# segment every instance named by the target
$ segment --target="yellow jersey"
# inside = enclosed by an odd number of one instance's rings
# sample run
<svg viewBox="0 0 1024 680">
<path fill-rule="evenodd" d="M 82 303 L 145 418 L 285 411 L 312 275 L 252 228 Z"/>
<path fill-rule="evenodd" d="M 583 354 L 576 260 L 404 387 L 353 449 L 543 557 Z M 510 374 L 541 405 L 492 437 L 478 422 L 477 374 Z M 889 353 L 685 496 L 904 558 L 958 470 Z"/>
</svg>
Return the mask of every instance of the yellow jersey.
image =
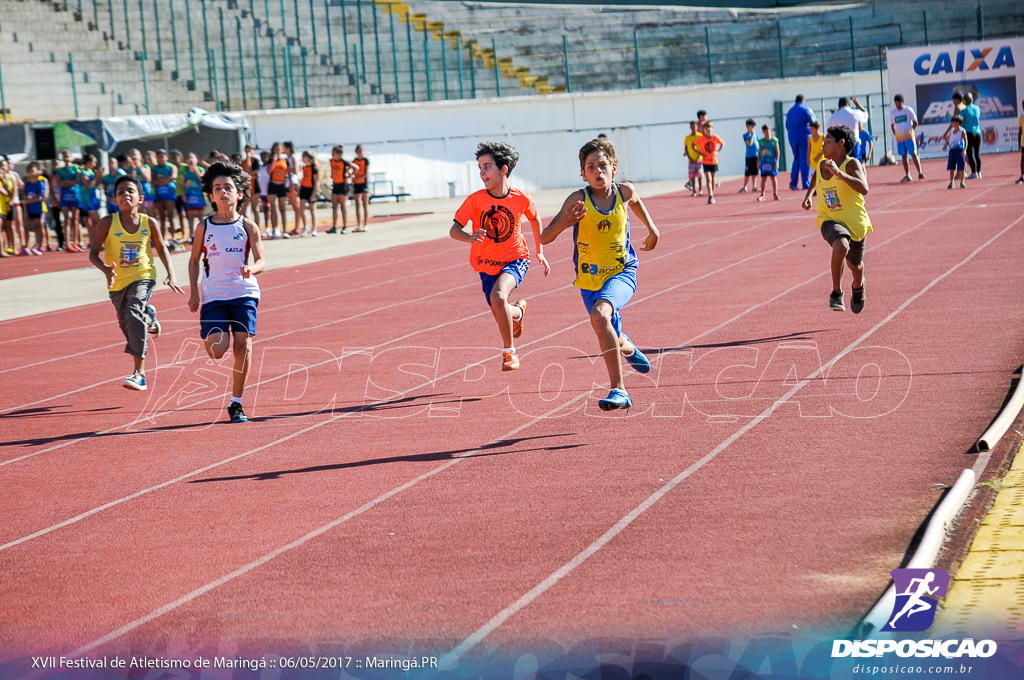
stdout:
<svg viewBox="0 0 1024 680">
<path fill-rule="evenodd" d="M 112 221 L 104 245 L 104 257 L 107 264 L 115 270 L 114 279 L 110 290 L 120 290 L 137 281 L 147 279 L 156 280 L 156 270 L 150 250 L 151 233 L 148 216 L 140 213 L 138 228 L 135 233 L 130 233 L 123 228 L 119 213 L 112 215 Z"/>
<path fill-rule="evenodd" d="M 819 163 L 817 183 L 817 224 L 820 230 L 825 221 L 834 221 L 846 227 L 854 241 L 862 241 L 873 229 L 865 207 L 864 196 L 833 176 L 828 179 L 823 178 Z M 843 171 L 852 158 L 848 156 L 839 169 Z"/>
</svg>

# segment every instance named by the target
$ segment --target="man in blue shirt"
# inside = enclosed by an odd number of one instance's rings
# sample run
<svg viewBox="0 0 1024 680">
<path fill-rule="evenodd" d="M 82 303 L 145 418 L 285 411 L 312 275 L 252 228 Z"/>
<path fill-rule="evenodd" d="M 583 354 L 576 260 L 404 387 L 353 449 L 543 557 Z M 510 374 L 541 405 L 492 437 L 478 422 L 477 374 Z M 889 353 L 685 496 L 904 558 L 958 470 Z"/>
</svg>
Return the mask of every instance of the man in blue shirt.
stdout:
<svg viewBox="0 0 1024 680">
<path fill-rule="evenodd" d="M 796 190 L 801 187 L 805 190 L 810 187 L 807 139 L 810 133 L 809 124 L 816 120 L 813 112 L 804 102 L 803 94 L 796 96 L 795 103 L 786 114 L 786 128 L 788 140 L 794 155 L 791 168 L 790 189 Z M 796 183 L 800 180 L 801 184 Z"/>
</svg>

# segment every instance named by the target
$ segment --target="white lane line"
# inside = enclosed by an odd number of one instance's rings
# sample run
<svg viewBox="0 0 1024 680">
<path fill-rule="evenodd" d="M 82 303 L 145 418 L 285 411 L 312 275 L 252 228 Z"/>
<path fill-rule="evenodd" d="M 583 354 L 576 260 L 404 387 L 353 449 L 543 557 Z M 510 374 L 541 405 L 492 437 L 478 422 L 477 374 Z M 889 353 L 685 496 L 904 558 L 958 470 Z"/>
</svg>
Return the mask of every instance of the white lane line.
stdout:
<svg viewBox="0 0 1024 680">
<path fill-rule="evenodd" d="M 502 610 L 448 653 L 442 660 L 441 667 L 450 669 L 455 667 L 460 659 L 505 622 L 543 594 L 614 539 L 647 510 L 686 479 L 709 463 L 741 437 L 768 418 L 774 410 L 785 403 L 804 387 L 829 369 L 844 356 L 898 316 L 912 304 L 949 276 L 969 262 L 981 252 L 1024 220 L 1023 215 L 980 246 L 965 258 L 932 281 L 842 350 L 812 374 L 795 385 L 773 404 L 743 426 L 700 459 L 664 485 L 621 519 L 594 542 L 506 608 Z"/>
</svg>

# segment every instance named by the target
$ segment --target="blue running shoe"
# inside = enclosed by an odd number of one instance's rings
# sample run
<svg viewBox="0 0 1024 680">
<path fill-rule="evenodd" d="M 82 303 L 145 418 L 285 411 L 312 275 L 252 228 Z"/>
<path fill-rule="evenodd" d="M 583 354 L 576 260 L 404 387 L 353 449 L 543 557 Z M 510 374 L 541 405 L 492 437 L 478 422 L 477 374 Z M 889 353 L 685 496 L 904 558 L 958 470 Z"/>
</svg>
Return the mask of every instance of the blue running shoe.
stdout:
<svg viewBox="0 0 1024 680">
<path fill-rule="evenodd" d="M 129 376 L 123 381 L 122 386 L 127 389 L 138 391 L 143 391 L 147 390 L 146 380 L 143 374 L 135 371 L 133 374 Z"/>
<path fill-rule="evenodd" d="M 605 399 L 599 400 L 598 405 L 601 410 L 608 411 L 619 409 L 629 409 L 632 405 L 632 401 L 626 391 L 619 389 L 612 389 L 609 394 Z"/>
<path fill-rule="evenodd" d="M 621 336 L 634 346 L 634 352 L 632 355 L 623 357 L 633 369 L 640 373 L 648 373 L 651 369 L 651 364 L 647 358 L 632 341 L 629 337 L 624 334 Z"/>
</svg>

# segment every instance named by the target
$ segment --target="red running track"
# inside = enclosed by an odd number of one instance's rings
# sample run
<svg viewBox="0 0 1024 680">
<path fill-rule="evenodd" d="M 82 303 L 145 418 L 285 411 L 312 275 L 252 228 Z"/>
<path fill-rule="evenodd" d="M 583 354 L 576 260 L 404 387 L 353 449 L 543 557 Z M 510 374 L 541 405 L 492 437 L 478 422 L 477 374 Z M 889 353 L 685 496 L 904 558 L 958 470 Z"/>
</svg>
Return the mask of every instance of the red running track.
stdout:
<svg viewBox="0 0 1024 680">
<path fill-rule="evenodd" d="M 986 157 L 986 180 L 948 192 L 938 162 L 925 165 L 933 179 L 900 186 L 896 168 L 872 168 L 869 208 L 876 229 L 867 248 L 868 302 L 862 315 L 829 311 L 828 250 L 794 192 L 763 205 L 726 182 L 715 207 L 681 194 L 646 201 L 663 234 L 657 250 L 641 254 L 638 292 L 624 313 L 625 328 L 655 362 L 651 375 L 626 375 L 635 406 L 625 415 L 596 409 L 608 382 L 572 278 L 569 240 L 551 245 L 552 276 L 533 268 L 519 292 L 530 301 L 519 372 L 501 373 L 495 345 L 498 337 L 463 247 L 447 239 L 266 273 L 247 401 L 250 424 L 225 424 L 228 370 L 207 360 L 198 345 L 196 318 L 168 291 L 155 295 L 165 330 L 149 359 L 151 390 L 140 395 L 118 387 L 129 366 L 118 329 L 106 304 L 60 312 L 60 330 L 50 314 L 0 323 L 0 437 L 0 666 L 20 675 L 31 655 L 339 654 L 365 648 L 393 654 L 454 652 L 467 660 L 528 650 L 540 656 L 597 638 L 668 642 L 717 635 L 824 635 L 847 632 L 877 599 L 942 490 L 976 460 L 969 449 L 997 411 L 1022 360 L 1021 189 L 1012 185 L 1016 156 Z"/>
</svg>

